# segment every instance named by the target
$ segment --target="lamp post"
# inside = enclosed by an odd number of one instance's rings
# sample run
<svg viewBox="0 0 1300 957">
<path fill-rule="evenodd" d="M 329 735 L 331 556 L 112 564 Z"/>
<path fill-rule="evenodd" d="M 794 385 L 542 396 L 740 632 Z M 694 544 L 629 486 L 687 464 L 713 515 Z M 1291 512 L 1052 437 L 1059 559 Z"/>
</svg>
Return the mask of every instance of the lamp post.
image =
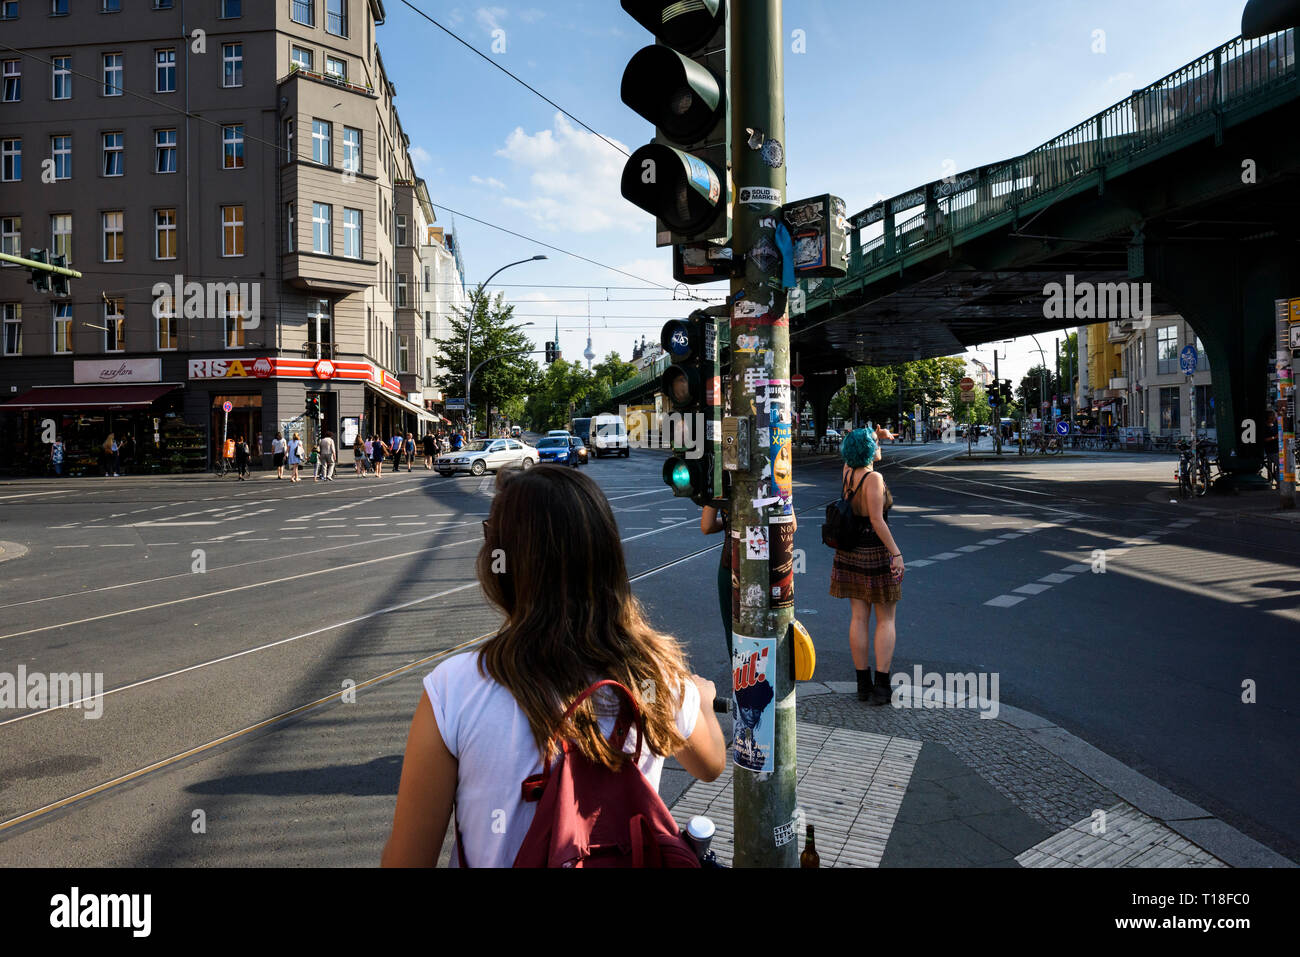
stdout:
<svg viewBox="0 0 1300 957">
<path fill-rule="evenodd" d="M 478 306 L 486 287 L 496 275 L 508 268 L 528 262 L 548 259 L 546 255 L 539 254 L 524 260 L 509 263 L 499 268 L 493 273 L 476 290 L 474 299 L 467 323 L 466 340 L 465 405 L 464 415 L 467 429 L 470 428 L 471 342 L 472 329 Z"/>
<path fill-rule="evenodd" d="M 1040 373 L 1039 377 L 1040 381 L 1039 406 L 1041 407 L 1046 396 L 1046 385 L 1044 376 L 1046 371 L 1045 354 L 1041 346 L 1034 335 L 1030 334 L 1040 354 Z"/>
</svg>

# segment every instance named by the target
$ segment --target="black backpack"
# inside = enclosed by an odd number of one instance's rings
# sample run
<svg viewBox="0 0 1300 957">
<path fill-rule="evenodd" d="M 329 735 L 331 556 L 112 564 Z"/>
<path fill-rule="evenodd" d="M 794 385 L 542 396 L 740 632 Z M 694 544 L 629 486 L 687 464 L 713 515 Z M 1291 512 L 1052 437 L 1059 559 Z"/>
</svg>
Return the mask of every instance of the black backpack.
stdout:
<svg viewBox="0 0 1300 957">
<path fill-rule="evenodd" d="M 865 473 L 856 486 L 844 497 L 826 507 L 826 518 L 821 530 L 823 544 L 833 549 L 842 550 L 852 550 L 858 546 L 862 538 L 862 520 L 852 511 L 852 499 L 869 473 Z"/>
</svg>

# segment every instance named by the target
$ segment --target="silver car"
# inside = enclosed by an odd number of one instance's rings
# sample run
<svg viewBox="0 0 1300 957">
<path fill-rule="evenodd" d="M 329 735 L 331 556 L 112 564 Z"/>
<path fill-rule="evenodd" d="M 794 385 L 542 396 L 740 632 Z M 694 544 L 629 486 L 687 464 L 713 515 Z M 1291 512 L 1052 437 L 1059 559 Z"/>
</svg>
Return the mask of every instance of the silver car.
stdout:
<svg viewBox="0 0 1300 957">
<path fill-rule="evenodd" d="M 461 450 L 440 454 L 435 460 L 434 467 L 441 475 L 448 476 L 456 472 L 466 471 L 475 476 L 481 476 L 487 471 L 514 467 L 527 469 L 538 463 L 539 453 L 536 449 L 516 439 L 502 439 L 477 440 L 469 442 Z"/>
</svg>

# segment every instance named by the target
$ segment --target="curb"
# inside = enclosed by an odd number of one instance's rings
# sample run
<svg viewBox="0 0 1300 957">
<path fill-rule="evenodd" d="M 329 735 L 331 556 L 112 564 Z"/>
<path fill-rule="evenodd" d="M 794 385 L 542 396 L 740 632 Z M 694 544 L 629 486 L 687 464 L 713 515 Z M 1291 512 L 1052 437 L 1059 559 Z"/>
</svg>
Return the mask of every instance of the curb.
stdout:
<svg viewBox="0 0 1300 957">
<path fill-rule="evenodd" d="M 1266 867 L 1295 868 L 1299 865 L 1227 824 L 1212 814 L 1039 715 L 1010 705 L 999 705 L 998 717 L 989 720 L 1000 721 L 1030 734 L 1037 744 L 1140 811 L 1154 818 L 1232 867 Z M 797 684 L 795 695 L 856 694 L 855 682 L 802 682 Z M 968 696 L 932 689 L 929 694 L 941 693 L 947 707 L 961 706 Z M 923 689 L 912 688 L 912 693 L 919 699 Z"/>
<path fill-rule="evenodd" d="M 0 562 L 2 562 L 23 557 L 30 550 L 25 546 L 18 543 L 4 541 L 0 541 Z"/>
</svg>

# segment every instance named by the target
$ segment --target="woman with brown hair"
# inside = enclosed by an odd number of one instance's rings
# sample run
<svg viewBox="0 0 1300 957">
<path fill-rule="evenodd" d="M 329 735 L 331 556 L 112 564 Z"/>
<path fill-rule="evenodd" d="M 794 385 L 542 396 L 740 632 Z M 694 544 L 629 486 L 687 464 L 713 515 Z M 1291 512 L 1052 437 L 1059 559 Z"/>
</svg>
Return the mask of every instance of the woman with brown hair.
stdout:
<svg viewBox="0 0 1300 957">
<path fill-rule="evenodd" d="M 506 615 L 500 630 L 478 650 L 444 661 L 428 676 L 409 733 L 392 830 L 383 855 L 384 866 L 435 866 L 455 802 L 458 834 L 466 863 L 475 867 L 510 867 L 533 820 L 536 804 L 522 800 L 521 782 L 543 770 L 543 749 L 557 731 L 566 707 L 598 679 L 615 679 L 633 692 L 645 718 L 646 742 L 638 767 L 656 790 L 665 756 L 674 756 L 695 777 L 711 782 L 725 769 L 725 743 L 712 709 L 714 684 L 689 672 L 678 641 L 651 628 L 629 585 L 618 529 L 607 501 L 593 480 L 571 469 L 546 464 L 523 472 L 501 472 L 477 562 L 478 578 L 486 597 Z M 614 770 L 633 758 L 636 734 L 630 734 L 621 753 L 607 741 L 618 713 L 618 701 L 602 690 L 581 705 L 562 733 L 590 761 Z"/>
</svg>

